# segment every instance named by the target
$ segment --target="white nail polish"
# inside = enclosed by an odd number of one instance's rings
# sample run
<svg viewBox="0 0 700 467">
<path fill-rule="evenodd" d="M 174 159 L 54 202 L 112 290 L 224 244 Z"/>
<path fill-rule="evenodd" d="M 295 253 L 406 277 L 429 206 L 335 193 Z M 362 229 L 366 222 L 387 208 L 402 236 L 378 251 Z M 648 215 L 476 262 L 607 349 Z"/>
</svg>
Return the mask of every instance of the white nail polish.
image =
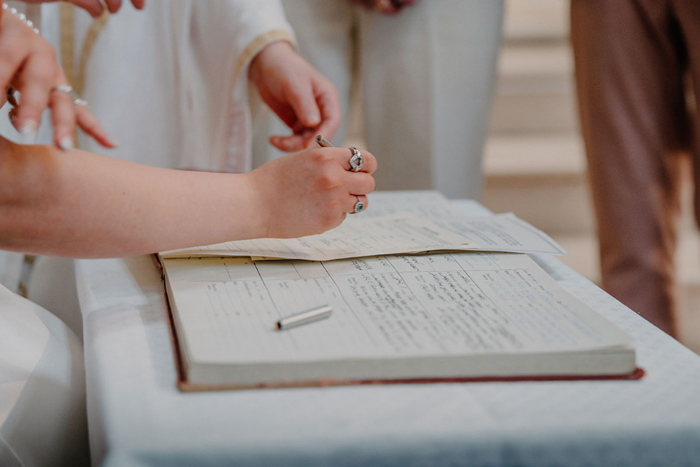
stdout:
<svg viewBox="0 0 700 467">
<path fill-rule="evenodd" d="M 69 136 L 65 136 L 60 139 L 59 144 L 60 148 L 64 151 L 69 151 L 73 149 L 74 149 L 73 139 Z"/>
<path fill-rule="evenodd" d="M 32 121 L 28 121 L 22 125 L 19 131 L 24 140 L 25 144 L 33 144 L 36 142 L 37 130 L 37 125 Z"/>
</svg>

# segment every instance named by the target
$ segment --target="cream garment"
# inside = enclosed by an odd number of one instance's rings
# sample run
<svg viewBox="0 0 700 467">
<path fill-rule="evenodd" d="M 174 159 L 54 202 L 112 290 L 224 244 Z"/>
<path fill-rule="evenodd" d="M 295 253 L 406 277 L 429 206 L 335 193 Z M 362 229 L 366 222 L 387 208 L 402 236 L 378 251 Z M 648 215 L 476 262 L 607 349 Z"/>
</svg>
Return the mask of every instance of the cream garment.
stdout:
<svg viewBox="0 0 700 467">
<path fill-rule="evenodd" d="M 88 138 L 81 135 L 78 146 L 87 150 L 155 166 L 238 172 L 250 170 L 251 120 L 248 99 L 248 66 L 252 58 L 266 45 L 275 40 L 295 41 L 278 0 L 150 0 L 143 11 L 137 11 L 126 1 L 117 14 L 95 21 L 81 9 L 73 8 L 73 80 L 81 89 L 82 96 L 90 102 L 90 107 L 107 130 L 121 144 L 117 150 L 105 150 Z"/>
<path fill-rule="evenodd" d="M 418 0 L 415 6 L 406 8 L 397 16 L 387 16 L 352 5 L 348 0 L 283 0 L 288 19 L 296 31 L 300 54 L 330 79 L 340 92 L 346 118 L 351 84 L 351 57 L 354 49 L 359 58 L 366 147 L 379 159 L 376 174 L 377 189 L 437 189 L 451 198 L 479 198 L 482 184 L 481 162 L 495 77 L 495 69 L 500 42 L 503 4 L 501 0 Z M 270 133 L 275 134 L 290 132 L 279 121 Z M 345 130 L 343 125 L 334 141 L 342 145 Z M 256 138 L 256 145 L 266 145 L 263 138 Z M 357 43 L 352 40 L 354 27 L 357 31 Z M 279 152 L 268 150 L 270 157 L 278 156 Z"/>
</svg>

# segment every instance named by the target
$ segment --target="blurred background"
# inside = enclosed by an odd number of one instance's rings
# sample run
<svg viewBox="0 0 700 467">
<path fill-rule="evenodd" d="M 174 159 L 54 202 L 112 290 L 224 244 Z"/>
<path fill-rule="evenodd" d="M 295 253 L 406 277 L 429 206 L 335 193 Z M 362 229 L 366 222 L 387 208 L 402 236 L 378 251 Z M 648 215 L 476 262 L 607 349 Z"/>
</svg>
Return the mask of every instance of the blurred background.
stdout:
<svg viewBox="0 0 700 467">
<path fill-rule="evenodd" d="M 481 202 L 494 212 L 512 212 L 549 234 L 569 252 L 561 260 L 600 286 L 600 274 L 594 216 L 586 175 L 586 160 L 578 122 L 572 53 L 569 41 L 569 0 L 506 0 L 502 43 L 498 65 L 498 75 L 484 155 L 485 185 Z M 700 354 L 700 242 L 693 218 L 690 186 L 687 179 L 683 191 L 683 209 L 677 254 L 677 262 L 680 298 L 680 339 L 687 346 Z M 354 94 L 349 120 L 348 145 L 365 147 L 361 130 L 359 88 Z"/>
</svg>

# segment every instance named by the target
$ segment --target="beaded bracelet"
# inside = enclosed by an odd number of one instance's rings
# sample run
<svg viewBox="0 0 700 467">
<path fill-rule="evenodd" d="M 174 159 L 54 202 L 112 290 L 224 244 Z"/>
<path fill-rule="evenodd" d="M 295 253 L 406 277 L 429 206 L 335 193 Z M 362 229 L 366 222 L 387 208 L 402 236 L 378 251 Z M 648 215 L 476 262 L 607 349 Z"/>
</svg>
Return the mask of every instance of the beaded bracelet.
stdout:
<svg viewBox="0 0 700 467">
<path fill-rule="evenodd" d="M 40 34 L 40 32 L 34 25 L 32 21 L 28 19 L 24 13 L 20 13 L 16 8 L 12 7 L 12 8 L 6 3 L 2 3 L 2 9 L 9 12 L 15 16 L 20 20 L 36 34 Z"/>
</svg>

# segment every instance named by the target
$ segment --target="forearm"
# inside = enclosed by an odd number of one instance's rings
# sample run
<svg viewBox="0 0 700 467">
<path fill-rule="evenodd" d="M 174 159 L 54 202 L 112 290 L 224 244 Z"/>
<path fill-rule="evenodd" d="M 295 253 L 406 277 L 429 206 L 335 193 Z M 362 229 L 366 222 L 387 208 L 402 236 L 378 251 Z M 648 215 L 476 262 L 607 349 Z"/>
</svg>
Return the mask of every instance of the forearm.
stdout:
<svg viewBox="0 0 700 467">
<path fill-rule="evenodd" d="M 0 144 L 0 248 L 11 250 L 60 256 L 83 257 L 127 256 L 197 245 L 262 236 L 264 232 L 258 201 L 246 175 L 187 172 L 155 168 L 78 151 L 62 153 L 51 147 L 37 146 L 21 147 L 2 140 Z"/>
</svg>

